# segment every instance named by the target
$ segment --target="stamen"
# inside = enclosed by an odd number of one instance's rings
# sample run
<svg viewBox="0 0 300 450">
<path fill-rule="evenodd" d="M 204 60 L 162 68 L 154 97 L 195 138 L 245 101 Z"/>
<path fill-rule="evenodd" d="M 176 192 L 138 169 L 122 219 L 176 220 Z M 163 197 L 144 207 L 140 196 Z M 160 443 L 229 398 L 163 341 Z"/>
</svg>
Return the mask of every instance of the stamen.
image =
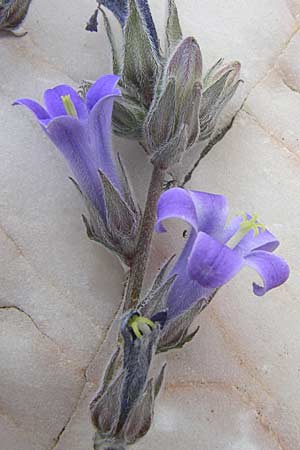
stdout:
<svg viewBox="0 0 300 450">
<path fill-rule="evenodd" d="M 71 99 L 70 95 L 65 95 L 61 97 L 66 113 L 69 115 L 77 118 L 77 112 L 73 102 Z"/>
<path fill-rule="evenodd" d="M 258 235 L 260 231 L 265 232 L 266 228 L 264 224 L 258 221 L 258 215 L 255 213 L 249 220 L 245 212 L 242 214 L 243 220 L 240 226 L 240 230 L 246 234 L 247 233 L 252 230 L 254 231 L 254 236 L 258 236 Z"/>
<path fill-rule="evenodd" d="M 155 324 L 150 319 L 136 315 L 134 315 L 128 322 L 128 327 L 131 328 L 136 337 L 140 339 L 145 331 L 145 325 L 151 329 L 155 329 Z"/>
<path fill-rule="evenodd" d="M 230 239 L 226 244 L 229 248 L 234 249 L 245 236 L 249 231 L 253 230 L 254 237 L 258 236 L 260 232 L 265 232 L 266 228 L 264 224 L 258 221 L 258 215 L 253 213 L 252 217 L 248 218 L 250 216 L 245 213 L 241 213 L 236 217 L 242 217 L 243 220 L 241 221 L 239 229 L 237 231 Z"/>
</svg>

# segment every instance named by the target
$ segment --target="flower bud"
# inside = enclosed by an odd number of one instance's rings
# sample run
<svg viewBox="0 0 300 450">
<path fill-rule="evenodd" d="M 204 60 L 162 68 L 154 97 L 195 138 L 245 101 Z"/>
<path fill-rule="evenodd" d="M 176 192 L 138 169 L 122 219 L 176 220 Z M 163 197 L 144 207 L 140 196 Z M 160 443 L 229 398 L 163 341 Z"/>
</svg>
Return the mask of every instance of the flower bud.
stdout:
<svg viewBox="0 0 300 450">
<path fill-rule="evenodd" d="M 236 61 L 231 63 L 223 64 L 223 60 L 221 58 L 208 72 L 205 77 L 203 83 L 203 93 L 200 111 L 200 126 L 201 130 L 199 140 L 204 140 L 210 137 L 214 130 L 218 118 L 223 109 L 232 97 L 241 81 L 239 80 L 240 70 L 240 63 Z"/>
<path fill-rule="evenodd" d="M 181 159 L 183 153 L 197 141 L 200 132 L 199 115 L 201 97 L 202 57 L 198 44 L 194 38 L 188 37 L 180 43 L 171 57 L 166 67 L 161 84 L 160 93 L 154 100 L 148 116 L 146 120 L 145 130 L 147 145 L 154 164 L 166 169 Z"/>
<path fill-rule="evenodd" d="M 122 369 L 117 373 L 120 362 L 120 354 L 119 350 L 112 356 L 103 380 L 103 386 L 90 405 L 93 423 L 97 430 L 94 442 L 94 450 L 111 449 L 120 450 L 135 442 L 147 433 L 152 423 L 154 401 L 160 389 L 163 380 L 165 365 L 156 379 L 148 379 L 148 374 L 153 354 L 156 349 L 160 331 L 160 324 L 142 316 L 138 311 L 130 311 L 122 318 L 121 333 L 123 337 L 123 362 Z"/>
<path fill-rule="evenodd" d="M 237 87 L 240 67 L 239 63 L 224 64 L 222 59 L 212 68 L 202 82 L 202 57 L 197 42 L 192 38 L 183 39 L 175 0 L 168 0 L 168 15 L 165 30 L 165 39 L 164 52 L 160 47 L 155 26 L 147 0 L 132 0 L 128 1 L 98 0 L 99 8 L 103 15 L 105 27 L 112 51 L 113 72 L 121 76 L 119 84 L 123 97 L 115 101 L 113 113 L 113 129 L 116 134 L 142 142 L 152 156 L 152 163 L 166 169 L 181 159 L 183 153 L 196 142 L 210 138 L 214 130 L 219 115 L 234 93 Z M 101 5 L 111 10 L 119 21 L 123 29 L 123 49 L 118 48 L 110 22 Z M 94 31 L 97 27 L 97 18 L 94 12 L 88 27 Z"/>
<path fill-rule="evenodd" d="M 9 31 L 18 36 L 22 36 L 26 34 L 26 31 L 20 26 L 25 18 L 29 8 L 31 0 L 2 0 L 0 3 L 0 30 L 4 30 Z"/>
</svg>

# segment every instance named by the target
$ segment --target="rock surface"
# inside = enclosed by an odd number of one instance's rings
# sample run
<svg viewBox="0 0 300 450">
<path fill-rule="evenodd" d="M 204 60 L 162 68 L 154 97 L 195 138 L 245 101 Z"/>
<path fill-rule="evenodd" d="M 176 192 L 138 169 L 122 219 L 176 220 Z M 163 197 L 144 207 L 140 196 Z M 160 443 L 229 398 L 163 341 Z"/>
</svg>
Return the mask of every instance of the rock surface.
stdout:
<svg viewBox="0 0 300 450">
<path fill-rule="evenodd" d="M 299 303 L 300 193 L 300 18 L 300 0 L 227 0 L 179 0 L 178 5 L 184 33 L 195 35 L 201 45 L 206 68 L 221 56 L 241 60 L 244 83 L 219 124 L 220 128 L 228 124 L 235 113 L 235 119 L 229 131 L 197 168 L 190 183 L 192 188 L 225 194 L 229 198 L 232 214 L 245 210 L 258 212 L 262 220 L 282 240 L 279 252 L 291 265 L 291 277 L 287 284 L 262 298 L 253 297 L 251 286 L 254 274 L 246 270 L 220 291 L 211 305 L 197 320 L 200 330 L 194 341 L 181 352 L 174 352 L 161 359 L 168 361 L 167 381 L 157 404 L 154 426 L 146 438 L 133 448 L 152 450 L 162 449 L 241 450 L 297 450 L 300 442 L 300 308 Z M 118 310 L 122 291 L 123 271 L 115 258 L 86 238 L 81 219 L 82 203 L 69 180 L 65 164 L 27 111 L 10 106 L 14 99 L 23 96 L 41 99 L 44 89 L 59 83 L 69 83 L 76 88 L 82 79 L 94 79 L 110 70 L 109 47 L 101 26 L 98 34 L 85 33 L 84 24 L 95 6 L 94 0 L 74 0 L 71 8 L 68 2 L 39 0 L 33 3 L 25 23 L 29 35 L 19 39 L 5 33 L 0 34 L 1 79 L 0 84 L 0 181 L 1 197 L 0 210 L 1 282 L 0 307 L 0 434 L 2 450 L 91 450 L 93 432 L 88 413 L 88 403 L 96 389 L 113 342 L 108 330 Z M 129 143 L 115 138 L 115 145 L 127 161 L 141 201 L 149 170 L 140 149 Z M 155 266 L 178 246 L 182 235 L 174 228 L 173 237 L 158 236 L 154 242 L 151 266 Z M 162 0 L 153 0 L 151 4 L 160 28 L 163 23 Z M 200 152 L 195 147 L 193 158 Z M 185 163 L 190 167 L 192 157 Z"/>
</svg>

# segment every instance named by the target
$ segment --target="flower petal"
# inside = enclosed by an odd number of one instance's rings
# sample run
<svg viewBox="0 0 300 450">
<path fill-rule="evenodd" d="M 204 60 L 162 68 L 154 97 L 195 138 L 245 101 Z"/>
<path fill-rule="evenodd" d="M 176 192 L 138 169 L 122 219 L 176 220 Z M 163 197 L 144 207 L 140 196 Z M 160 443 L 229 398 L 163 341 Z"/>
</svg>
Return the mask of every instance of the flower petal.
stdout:
<svg viewBox="0 0 300 450">
<path fill-rule="evenodd" d="M 239 231 L 240 227 L 241 224 L 243 220 L 242 216 L 235 216 L 231 221 L 225 228 L 221 234 L 220 237 L 220 241 L 225 244 L 226 243 Z"/>
<path fill-rule="evenodd" d="M 44 102 L 47 109 L 51 117 L 54 118 L 59 116 L 63 116 L 67 115 L 65 108 L 62 101 L 62 96 L 69 95 L 72 101 L 77 112 L 78 118 L 83 120 L 86 119 L 88 114 L 86 106 L 83 100 L 77 93 L 73 88 L 67 85 L 59 85 L 51 89 L 46 90 L 44 94 Z"/>
<path fill-rule="evenodd" d="M 101 169 L 117 189 L 122 193 L 123 191 L 117 169 L 115 157 L 112 149 L 111 134 L 111 124 L 113 103 L 115 98 L 114 94 L 99 99 L 89 114 L 88 124 L 90 145 L 89 152 L 89 157 L 91 164 L 96 170 Z"/>
<path fill-rule="evenodd" d="M 37 102 L 33 100 L 26 98 L 20 98 L 22 99 L 18 99 L 12 104 L 15 105 L 23 105 L 25 106 L 33 112 L 38 120 L 41 124 L 41 125 L 45 125 L 50 119 L 50 117 L 47 111 Z"/>
<path fill-rule="evenodd" d="M 249 266 L 256 270 L 261 277 L 263 281 L 264 285 L 260 286 L 253 282 L 253 290 L 256 295 L 261 296 L 271 289 L 272 289 L 284 283 L 288 279 L 289 275 L 289 268 L 286 262 L 281 257 L 272 254 L 267 251 L 257 250 L 259 251 L 252 251 L 245 259 L 245 263 Z"/>
<path fill-rule="evenodd" d="M 222 195 L 214 194 L 203 192 L 193 191 L 189 191 L 195 206 L 198 220 L 198 230 L 206 233 L 214 237 L 218 238 L 220 234 L 223 230 L 225 226 L 227 218 L 228 212 L 228 203 L 226 198 Z"/>
<path fill-rule="evenodd" d="M 163 221 L 170 218 L 175 218 L 180 219 L 188 223 L 197 231 L 198 227 L 198 222 L 196 210 L 194 203 L 189 191 L 181 188 L 173 188 L 168 190 L 161 195 L 157 204 L 157 213 L 156 232 L 165 232 L 166 230 L 162 224 Z"/>
<path fill-rule="evenodd" d="M 166 219 L 171 218 L 177 218 L 186 221 L 196 230 L 202 231 L 212 235 L 218 238 L 222 231 L 226 222 L 228 211 L 228 206 L 226 198 L 221 195 L 207 193 L 203 192 L 191 191 L 180 188 L 173 188 L 162 194 L 158 202 L 157 209 L 157 214 L 158 218 L 156 226 L 156 232 L 162 232 L 166 231 L 161 222 Z"/>
<path fill-rule="evenodd" d="M 88 91 L 86 97 L 86 104 L 89 111 L 91 111 L 98 101 L 107 96 L 112 95 L 120 95 L 120 90 L 116 86 L 117 82 L 119 81 L 120 77 L 116 75 L 106 75 L 99 78 L 92 86 Z"/>
<path fill-rule="evenodd" d="M 250 252 L 257 250 L 261 250 L 269 252 L 273 252 L 279 245 L 279 241 L 272 233 L 267 230 L 263 231 L 259 231 L 258 235 L 255 236 L 254 230 L 250 230 L 240 241 L 235 247 L 234 249 L 239 252 L 242 256 L 246 257 Z"/>
<path fill-rule="evenodd" d="M 221 286 L 227 282 L 242 268 L 244 261 L 240 255 L 205 233 L 199 232 L 195 241 L 188 263 L 188 272 L 191 278 L 192 279 L 198 281 L 198 283 L 205 287 L 216 288 Z"/>
<path fill-rule="evenodd" d="M 128 13 L 128 0 L 101 0 L 101 4 L 102 4 L 107 8 L 114 14 L 121 24 L 123 27 Z"/>
<path fill-rule="evenodd" d="M 104 201 L 102 193 L 102 188 L 98 174 L 90 159 L 90 147 L 87 128 L 84 123 L 70 116 L 64 116 L 52 120 L 46 128 L 47 133 L 56 146 L 60 150 L 67 161 L 80 187 L 101 214 L 105 221 L 105 212 Z"/>
<path fill-rule="evenodd" d="M 209 298 L 212 292 L 212 289 L 203 287 L 196 281 L 191 279 L 188 270 L 188 260 L 196 238 L 196 232 L 192 230 L 183 250 L 177 260 L 169 276 L 178 275 L 172 285 L 167 298 L 168 313 L 167 320 L 177 316 L 184 311 L 189 309 L 192 304 L 201 298 Z"/>
</svg>

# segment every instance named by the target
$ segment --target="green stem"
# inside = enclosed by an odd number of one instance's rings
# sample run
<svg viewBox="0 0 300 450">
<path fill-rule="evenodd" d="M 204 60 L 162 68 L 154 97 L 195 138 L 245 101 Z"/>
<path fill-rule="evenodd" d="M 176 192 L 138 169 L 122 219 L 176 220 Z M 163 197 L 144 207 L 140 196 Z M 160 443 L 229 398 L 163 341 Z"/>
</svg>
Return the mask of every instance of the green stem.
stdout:
<svg viewBox="0 0 300 450">
<path fill-rule="evenodd" d="M 153 233 L 156 217 L 156 205 L 163 188 L 165 170 L 155 167 L 154 166 L 148 193 L 144 213 L 140 228 L 136 252 L 130 272 L 125 296 L 124 307 L 124 311 L 134 308 L 138 303 L 142 287 L 150 250 Z"/>
</svg>

